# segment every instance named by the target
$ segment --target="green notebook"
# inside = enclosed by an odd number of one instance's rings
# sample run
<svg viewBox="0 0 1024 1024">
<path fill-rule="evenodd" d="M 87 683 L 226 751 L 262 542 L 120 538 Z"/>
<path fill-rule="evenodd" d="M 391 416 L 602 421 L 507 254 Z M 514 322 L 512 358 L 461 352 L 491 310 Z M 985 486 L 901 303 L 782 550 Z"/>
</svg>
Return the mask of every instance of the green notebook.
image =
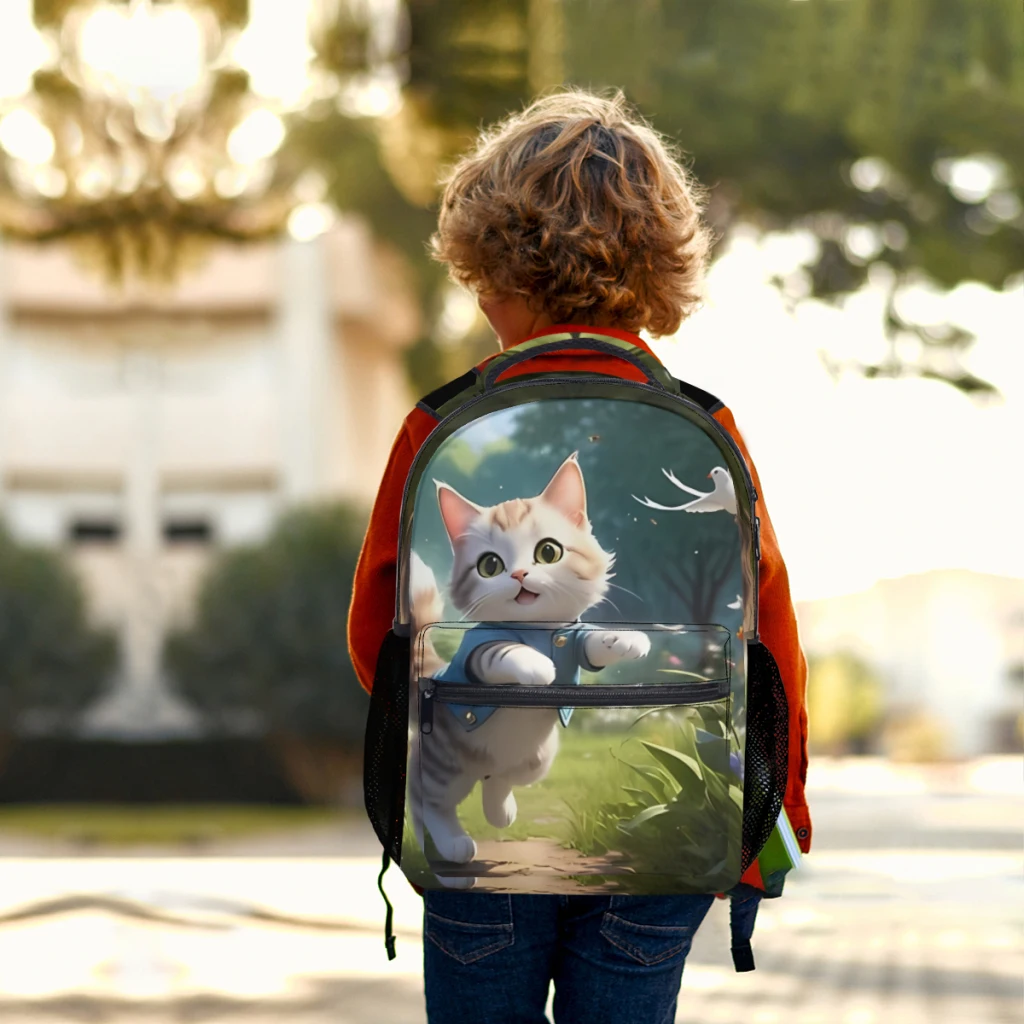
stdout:
<svg viewBox="0 0 1024 1024">
<path fill-rule="evenodd" d="M 801 854 L 798 843 L 784 808 L 780 814 L 774 830 L 762 849 L 757 861 L 763 878 L 766 882 L 770 876 L 780 872 L 785 873 L 800 866 Z"/>
</svg>

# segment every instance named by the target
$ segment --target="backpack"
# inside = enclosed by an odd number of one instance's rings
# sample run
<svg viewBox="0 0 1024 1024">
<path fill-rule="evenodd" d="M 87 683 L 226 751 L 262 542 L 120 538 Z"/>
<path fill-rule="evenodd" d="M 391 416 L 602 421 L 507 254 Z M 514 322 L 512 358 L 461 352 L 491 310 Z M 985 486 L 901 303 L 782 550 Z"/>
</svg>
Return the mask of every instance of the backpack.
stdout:
<svg viewBox="0 0 1024 1024">
<path fill-rule="evenodd" d="M 626 341 L 574 331 L 544 336 L 514 347 L 439 389 L 418 404 L 439 420 L 412 463 L 402 501 L 395 620 L 379 652 L 367 723 L 364 774 L 366 809 L 385 851 L 379 887 L 390 860 L 419 888 L 509 893 L 726 894 L 732 897 L 733 958 L 738 970 L 753 969 L 749 940 L 759 898 L 780 895 L 785 871 L 777 869 L 757 887 L 740 881 L 777 827 L 787 780 L 788 708 L 778 667 L 757 633 L 759 527 L 752 478 L 735 440 L 711 415 L 722 404 L 710 394 L 672 377 L 655 357 Z M 645 382 L 590 371 L 504 372 L 539 355 L 580 349 L 613 356 L 639 367 Z M 389 903 L 385 933 L 389 958 L 395 956 Z"/>
</svg>

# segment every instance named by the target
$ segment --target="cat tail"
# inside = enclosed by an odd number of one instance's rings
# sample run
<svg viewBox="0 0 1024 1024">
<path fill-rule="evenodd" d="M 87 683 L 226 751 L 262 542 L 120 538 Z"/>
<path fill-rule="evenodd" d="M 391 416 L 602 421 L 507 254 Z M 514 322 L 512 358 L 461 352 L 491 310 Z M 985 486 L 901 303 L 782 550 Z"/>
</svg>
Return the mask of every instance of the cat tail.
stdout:
<svg viewBox="0 0 1024 1024">
<path fill-rule="evenodd" d="M 410 559 L 410 613 L 413 637 L 415 638 L 423 627 L 431 623 L 443 621 L 444 615 L 444 602 L 432 571 L 417 554 L 413 553 Z M 431 676 L 439 672 L 447 663 L 438 655 L 428 634 L 422 645 L 418 644 L 419 663 L 418 667 L 420 675 Z"/>
</svg>

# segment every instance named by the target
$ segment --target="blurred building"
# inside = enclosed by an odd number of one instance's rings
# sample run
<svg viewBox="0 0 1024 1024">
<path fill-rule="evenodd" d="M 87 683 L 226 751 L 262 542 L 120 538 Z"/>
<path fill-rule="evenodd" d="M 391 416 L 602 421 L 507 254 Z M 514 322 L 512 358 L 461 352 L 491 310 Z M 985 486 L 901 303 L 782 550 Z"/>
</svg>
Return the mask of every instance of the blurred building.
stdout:
<svg viewBox="0 0 1024 1024">
<path fill-rule="evenodd" d="M 1016 721 L 1021 714 L 1024 677 L 1024 580 L 960 570 L 940 570 L 881 581 L 865 592 L 797 604 L 802 643 L 809 655 L 822 655 L 848 649 L 873 664 L 885 682 L 885 702 L 889 713 L 926 712 L 940 724 L 948 753 L 953 756 L 973 756 L 999 748 L 1008 721 Z"/>
<path fill-rule="evenodd" d="M 13 536 L 25 542 L 67 548 L 84 578 L 95 617 L 120 629 L 125 659 L 116 692 L 88 715 L 86 732 L 103 735 L 166 735 L 194 730 L 193 716 L 161 685 L 159 652 L 166 627 L 186 614 L 203 570 L 218 547 L 260 541 L 286 506 L 331 497 L 366 503 L 372 499 L 395 432 L 410 404 L 401 354 L 419 333 L 419 310 L 399 258 L 377 245 L 362 222 L 350 218 L 316 240 L 223 249 L 164 295 L 131 289 L 114 294 L 62 250 L 6 245 L 0 255 L 0 509 Z"/>
</svg>

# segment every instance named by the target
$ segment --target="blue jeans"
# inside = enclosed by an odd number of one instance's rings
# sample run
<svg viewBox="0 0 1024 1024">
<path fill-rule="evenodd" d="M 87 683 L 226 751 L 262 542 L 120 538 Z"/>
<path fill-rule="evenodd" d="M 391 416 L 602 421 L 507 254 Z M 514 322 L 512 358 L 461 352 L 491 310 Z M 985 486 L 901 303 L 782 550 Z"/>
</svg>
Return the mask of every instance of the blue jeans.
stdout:
<svg viewBox="0 0 1024 1024">
<path fill-rule="evenodd" d="M 673 1024 L 684 963 L 694 934 L 715 899 L 709 895 L 648 896 L 522 895 L 429 891 L 425 893 L 424 972 L 428 1021 L 432 1024 L 544 1024 L 549 982 L 555 981 L 554 1012 L 556 1024 Z"/>
</svg>

